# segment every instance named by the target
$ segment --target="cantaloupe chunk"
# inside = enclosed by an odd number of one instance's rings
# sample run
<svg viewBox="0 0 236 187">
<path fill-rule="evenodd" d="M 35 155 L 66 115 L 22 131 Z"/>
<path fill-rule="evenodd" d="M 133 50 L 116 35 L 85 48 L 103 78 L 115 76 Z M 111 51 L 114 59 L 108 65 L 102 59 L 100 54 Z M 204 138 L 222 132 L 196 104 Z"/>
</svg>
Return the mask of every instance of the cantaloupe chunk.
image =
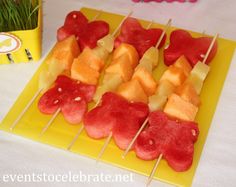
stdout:
<svg viewBox="0 0 236 187">
<path fill-rule="evenodd" d="M 200 80 L 204 81 L 208 74 L 210 70 L 210 67 L 206 64 L 201 63 L 203 62 L 198 62 L 194 67 L 191 72 L 192 75 L 194 75 L 198 76 Z"/>
<path fill-rule="evenodd" d="M 159 55 L 159 51 L 158 49 L 154 47 L 150 47 L 144 54 L 141 60 L 140 61 L 144 60 L 142 59 L 147 59 L 151 61 L 152 61 L 152 66 L 153 68 L 157 66 L 158 65 Z"/>
<path fill-rule="evenodd" d="M 191 83 L 187 82 L 177 88 L 175 91 L 175 93 L 185 100 L 189 102 L 198 107 L 200 106 L 201 102 L 200 98 L 196 91 L 194 87 Z"/>
<path fill-rule="evenodd" d="M 148 99 L 148 105 L 151 112 L 154 111 L 158 110 L 162 110 L 164 107 L 167 101 L 167 98 L 169 97 L 161 95 L 155 95 L 157 94 L 150 96 Z"/>
<path fill-rule="evenodd" d="M 167 80 L 173 84 L 174 86 L 178 86 L 182 84 L 185 81 L 186 77 L 182 69 L 179 68 L 172 65 L 171 66 L 170 65 L 166 71 L 165 71 L 160 79 L 160 81 Z"/>
<path fill-rule="evenodd" d="M 129 56 L 127 54 L 123 54 L 125 55 L 120 56 L 114 60 L 113 59 L 113 63 L 108 67 L 107 68 L 105 71 L 107 73 L 112 73 L 119 74 L 125 82 L 131 79 L 133 72 L 134 71 L 131 64 L 129 60 Z"/>
<path fill-rule="evenodd" d="M 157 86 L 157 84 L 152 75 L 146 68 L 142 67 L 137 67 L 133 75 L 132 79 L 137 79 L 141 85 L 147 95 L 150 96 L 154 94 L 156 90 Z"/>
<path fill-rule="evenodd" d="M 148 98 L 143 89 L 138 80 L 134 79 L 131 79 L 133 80 L 121 84 L 118 88 L 117 91 L 117 93 L 127 99 L 128 101 L 133 102 L 142 102 L 147 103 L 148 99 Z"/>
<path fill-rule="evenodd" d="M 139 67 L 143 67 L 151 73 L 152 73 L 153 67 L 153 62 L 150 60 L 146 58 L 142 58 L 139 63 L 136 67 L 135 70 L 139 68 Z"/>
<path fill-rule="evenodd" d="M 194 87 L 198 95 L 200 94 L 203 86 L 204 81 L 203 80 L 202 81 L 200 77 L 195 74 L 189 74 L 191 75 L 187 78 L 186 83 L 191 83 Z"/>
<path fill-rule="evenodd" d="M 175 86 L 167 80 L 164 80 L 160 81 L 158 85 L 155 93 L 162 96 L 167 96 L 167 97 L 171 95 L 174 91 L 175 90 Z"/>
<path fill-rule="evenodd" d="M 113 51 L 114 45 L 114 37 L 110 34 L 107 35 L 97 41 L 97 46 L 102 47 L 108 51 L 109 53 Z"/>
<path fill-rule="evenodd" d="M 76 39 L 74 35 L 71 36 L 61 41 L 56 43 L 56 44 L 53 48 L 50 56 L 47 60 L 47 63 L 49 63 L 54 60 L 56 60 L 66 68 L 67 70 L 71 68 L 71 65 L 75 57 L 76 59 L 80 53 L 80 50 Z"/>
<path fill-rule="evenodd" d="M 83 52 L 81 53 L 77 59 L 82 62 L 88 64 L 90 67 L 99 72 L 104 66 L 105 61 L 104 63 L 105 57 L 104 59 L 99 56 L 98 52 L 103 53 L 103 51 L 99 51 L 100 49 L 101 48 L 90 49 L 89 47 L 85 47 L 87 48 L 84 48 Z M 104 54 L 100 54 L 102 55 Z"/>
<path fill-rule="evenodd" d="M 139 56 L 137 51 L 132 45 L 124 43 L 123 43 L 120 45 L 114 50 L 112 58 L 113 60 L 116 59 L 125 54 L 127 54 L 129 58 L 129 60 L 131 64 L 132 68 L 135 68 L 137 65 L 139 61 Z"/>
<path fill-rule="evenodd" d="M 178 68 L 182 69 L 186 77 L 188 77 L 192 69 L 192 67 L 189 63 L 185 56 L 183 54 L 182 57 L 181 55 L 173 65 Z"/>
<path fill-rule="evenodd" d="M 71 76 L 72 78 L 80 81 L 84 83 L 92 85 L 96 85 L 98 81 L 99 75 L 100 75 L 99 72 L 90 67 L 87 63 L 85 63 L 82 61 L 80 61 L 80 58 L 76 58 L 78 59 L 75 59 L 72 65 L 71 70 Z"/>
<path fill-rule="evenodd" d="M 191 103 L 187 101 L 186 101 L 176 94 L 172 94 L 168 99 L 168 100 L 164 108 L 164 112 L 168 115 L 174 118 L 175 118 L 186 121 L 194 121 L 195 118 L 198 111 L 198 107 L 197 107 Z"/>
</svg>

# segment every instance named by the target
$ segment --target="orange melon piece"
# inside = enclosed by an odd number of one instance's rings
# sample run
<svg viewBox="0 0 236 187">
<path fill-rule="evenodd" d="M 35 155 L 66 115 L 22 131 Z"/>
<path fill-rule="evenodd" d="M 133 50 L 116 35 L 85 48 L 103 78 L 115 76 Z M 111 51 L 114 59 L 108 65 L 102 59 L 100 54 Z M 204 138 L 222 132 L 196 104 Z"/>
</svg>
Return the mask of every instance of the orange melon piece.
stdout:
<svg viewBox="0 0 236 187">
<path fill-rule="evenodd" d="M 104 59 L 100 58 L 102 57 L 97 56 L 95 52 L 91 49 L 87 47 L 83 49 L 83 51 L 78 58 L 79 60 L 80 61 L 89 65 L 90 67 L 99 72 L 104 66 Z"/>
<path fill-rule="evenodd" d="M 127 81 L 131 79 L 133 72 L 134 71 L 131 64 L 129 60 L 129 56 L 127 54 L 123 54 L 125 55 L 120 56 L 114 60 L 113 59 L 113 63 L 108 67 L 107 68 L 105 71 L 107 73 L 112 73 L 119 74 L 123 80 L 124 81 L 126 82 Z"/>
<path fill-rule="evenodd" d="M 188 77 L 192 69 L 192 67 L 189 63 L 185 56 L 183 54 L 182 57 L 181 55 L 173 65 L 178 68 L 182 69 L 186 77 Z"/>
<path fill-rule="evenodd" d="M 52 52 L 48 60 L 46 61 L 49 63 L 53 60 L 55 60 L 59 62 L 62 66 L 66 68 L 66 70 L 70 69 L 71 65 L 73 62 L 74 58 L 78 57 L 79 53 L 80 55 L 80 50 L 76 39 L 74 35 L 71 36 L 61 41 L 56 43 L 56 44 L 52 50 Z"/>
<path fill-rule="evenodd" d="M 157 86 L 157 84 L 152 75 L 146 68 L 139 66 L 138 68 L 137 66 L 135 73 L 133 75 L 132 79 L 137 79 L 140 83 L 144 90 L 147 95 L 150 96 L 154 94 L 156 90 Z"/>
<path fill-rule="evenodd" d="M 116 59 L 125 54 L 127 54 L 129 58 L 129 60 L 131 64 L 132 68 L 135 68 L 137 65 L 139 61 L 139 56 L 137 51 L 132 45 L 124 43 L 122 43 L 119 47 L 114 50 L 112 60 Z"/>
<path fill-rule="evenodd" d="M 160 79 L 160 81 L 167 80 L 173 84 L 174 86 L 178 86 L 182 84 L 183 84 L 184 80 L 185 82 L 186 77 L 182 69 L 179 68 L 172 65 L 173 66 L 169 66 L 167 70 L 165 71 Z"/>
<path fill-rule="evenodd" d="M 191 83 L 185 82 L 187 83 L 185 83 L 177 88 L 175 91 L 175 93 L 179 95 L 180 97 L 189 102 L 198 107 L 200 106 L 201 102 L 200 98 L 196 91 L 194 87 Z"/>
<path fill-rule="evenodd" d="M 84 83 L 92 85 L 96 85 L 98 81 L 99 75 L 100 75 L 99 72 L 90 67 L 87 63 L 85 63 L 78 58 L 76 59 L 75 59 L 72 65 L 71 70 L 71 76 L 72 78 L 80 81 Z"/>
<path fill-rule="evenodd" d="M 133 102 L 142 102 L 147 103 L 148 101 L 148 97 L 145 93 L 143 89 L 138 80 L 134 79 L 131 80 L 131 81 L 123 83 L 118 87 L 117 92 L 120 95 L 127 99 L 128 101 Z"/>
<path fill-rule="evenodd" d="M 168 115 L 175 118 L 186 121 L 194 121 L 195 118 L 198 111 L 198 107 L 197 107 L 191 103 L 187 101 L 186 101 L 182 98 L 176 94 L 172 94 L 168 99 L 168 100 L 164 109 L 164 112 Z"/>
</svg>

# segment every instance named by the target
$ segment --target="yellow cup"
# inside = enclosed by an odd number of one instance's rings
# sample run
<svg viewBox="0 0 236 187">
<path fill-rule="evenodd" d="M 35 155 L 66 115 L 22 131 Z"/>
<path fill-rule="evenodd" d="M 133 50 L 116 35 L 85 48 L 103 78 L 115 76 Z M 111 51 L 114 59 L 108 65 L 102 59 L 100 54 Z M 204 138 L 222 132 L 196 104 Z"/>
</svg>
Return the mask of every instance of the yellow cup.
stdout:
<svg viewBox="0 0 236 187">
<path fill-rule="evenodd" d="M 38 24 L 36 28 L 35 29 L 27 30 L 13 31 L 4 33 L 0 33 L 1 36 L 7 38 L 5 42 L 6 48 L 4 45 L 4 41 L 0 42 L 0 64 L 18 63 L 34 61 L 38 61 L 39 60 L 41 56 L 42 46 L 42 35 L 41 31 L 42 27 L 42 1 L 40 0 L 39 3 L 40 4 L 38 16 Z M 12 40 L 11 45 L 14 45 L 12 46 L 8 45 L 7 40 Z M 10 51 L 3 51 L 9 47 Z"/>
</svg>

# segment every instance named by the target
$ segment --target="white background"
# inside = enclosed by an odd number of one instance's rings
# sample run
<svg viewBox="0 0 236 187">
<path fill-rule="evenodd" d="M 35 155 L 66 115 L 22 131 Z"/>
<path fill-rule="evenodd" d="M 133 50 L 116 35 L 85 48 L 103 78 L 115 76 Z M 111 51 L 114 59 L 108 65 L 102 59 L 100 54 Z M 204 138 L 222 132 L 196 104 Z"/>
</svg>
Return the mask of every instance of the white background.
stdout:
<svg viewBox="0 0 236 187">
<path fill-rule="evenodd" d="M 133 8 L 135 17 L 150 20 L 155 20 L 156 22 L 165 23 L 167 19 L 172 18 L 174 27 L 176 26 L 201 32 L 204 30 L 209 34 L 213 35 L 217 32 L 223 37 L 236 40 L 236 0 L 200 0 L 195 4 L 188 3 L 184 4 L 178 3 L 159 3 L 137 4 L 131 3 L 132 0 L 46 0 L 43 7 L 44 15 L 43 53 L 44 57 L 56 40 L 56 29 L 63 23 L 65 15 L 71 10 L 75 9 L 79 10 L 83 6 L 91 7 L 125 15 L 129 11 Z M 236 146 L 236 78 L 235 74 L 236 70 L 236 54 L 231 65 L 217 109 L 208 136 L 201 158 L 193 183 L 193 187 L 199 187 L 236 186 Z M 96 166 L 95 161 L 68 152 L 44 145 L 39 144 L 4 132 L 0 132 L 0 176 L 4 174 L 31 173 L 38 173 L 45 172 L 51 174 L 61 174 L 70 172 L 78 174 L 80 170 L 85 173 L 93 173 L 128 174 L 130 172 L 107 165 L 101 163 Z M 40 64 L 41 63 L 28 63 L 30 64 L 10 65 L 0 65 L 0 120 L 4 117 L 15 100 Z M 111 186 L 109 183 L 72 184 L 66 183 L 60 184 L 56 183 L 38 184 L 26 184 L 2 183 L 0 180 L 0 186 Z M 124 186 L 145 186 L 146 177 L 134 174 L 134 183 L 121 184 Z M 166 186 L 166 185 L 153 180 L 151 186 Z M 121 186 L 120 182 L 112 185 L 113 186 Z"/>
</svg>

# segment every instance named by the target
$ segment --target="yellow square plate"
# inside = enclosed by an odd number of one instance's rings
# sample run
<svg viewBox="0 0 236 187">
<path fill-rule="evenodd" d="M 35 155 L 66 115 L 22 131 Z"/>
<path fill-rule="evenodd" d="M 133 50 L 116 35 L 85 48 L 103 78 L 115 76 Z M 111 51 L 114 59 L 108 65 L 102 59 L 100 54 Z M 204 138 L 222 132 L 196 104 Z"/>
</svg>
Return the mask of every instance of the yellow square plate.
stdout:
<svg viewBox="0 0 236 187">
<path fill-rule="evenodd" d="M 225 79 L 236 45 L 236 42 L 223 39 L 218 40 L 219 47 L 217 55 L 211 63 L 211 70 L 202 90 L 201 96 L 202 104 L 198 113 L 196 120 L 199 124 L 200 132 L 199 138 L 195 146 L 195 151 L 194 160 L 191 168 L 185 172 L 176 172 L 171 169 L 165 160 L 161 161 L 154 178 L 178 186 L 190 186 L 201 154 L 214 113 Z M 47 116 L 40 113 L 37 107 L 38 97 L 33 104 L 25 114 L 12 133 L 63 149 L 66 149 L 68 145 L 77 133 L 81 125 L 74 126 L 67 123 L 60 114 L 45 134 L 41 138 L 39 135 L 44 125 L 50 120 L 51 116 Z M 125 159 L 121 158 L 122 151 L 112 141 L 106 150 L 101 160 L 108 163 L 148 176 L 150 173 L 154 165 L 155 161 L 145 161 L 138 159 L 133 151 L 129 153 Z M 9 127 L 14 121 L 36 92 L 38 88 L 38 81 L 39 75 L 42 70 L 47 68 L 47 64 L 44 62 L 40 67 L 23 91 L 9 112 L 0 125 L 0 129 L 10 132 Z M 94 140 L 88 137 L 84 131 L 79 137 L 77 141 L 73 146 L 71 151 L 79 154 L 88 156 L 92 158 L 96 158 L 105 140 Z M 112 31 L 118 26 L 123 17 L 123 16 L 105 12 L 103 12 L 99 18 L 108 22 Z M 163 54 L 161 50 L 160 63 L 158 67 L 154 72 L 154 75 L 157 80 L 166 68 L 163 62 Z M 90 20 L 97 14 L 97 10 L 82 8 L 81 10 Z M 148 25 L 149 21 L 140 21 L 144 27 Z M 158 24 L 153 24 L 152 27 L 159 27 L 163 28 L 165 26 Z M 194 37 L 201 36 L 200 33 L 191 32 Z M 176 28 L 171 28 L 169 33 Z M 92 103 L 90 107 L 94 106 Z"/>
</svg>

